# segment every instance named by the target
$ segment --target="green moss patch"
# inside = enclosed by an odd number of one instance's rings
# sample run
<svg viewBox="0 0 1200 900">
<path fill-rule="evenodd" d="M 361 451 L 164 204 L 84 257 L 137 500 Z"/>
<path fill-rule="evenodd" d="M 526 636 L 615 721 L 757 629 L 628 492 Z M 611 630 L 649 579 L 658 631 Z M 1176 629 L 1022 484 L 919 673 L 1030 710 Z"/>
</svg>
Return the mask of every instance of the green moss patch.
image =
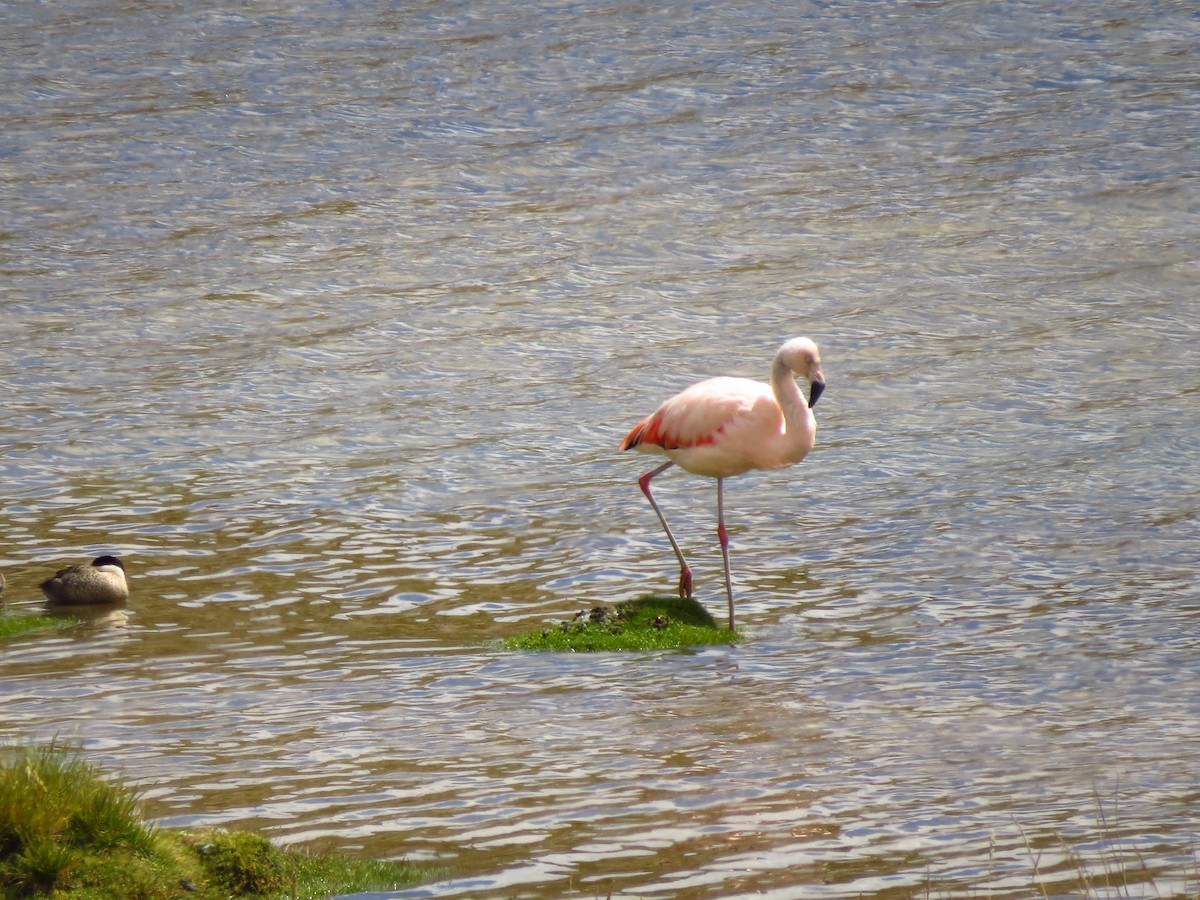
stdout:
<svg viewBox="0 0 1200 900">
<path fill-rule="evenodd" d="M 441 873 L 404 864 L 305 853 L 277 847 L 264 838 L 247 832 L 219 831 L 191 834 L 163 830 L 141 818 L 134 793 L 107 780 L 75 754 L 52 746 L 28 749 L 0 748 L 0 898 L 48 897 L 75 900 L 215 900 L 219 898 L 299 898 L 398 888 L 429 879 Z"/>
<path fill-rule="evenodd" d="M 0 611 L 0 641 L 10 639 L 21 635 L 61 628 L 76 623 L 76 619 L 46 615 L 39 613 L 35 614 Z"/>
<path fill-rule="evenodd" d="M 673 649 L 717 645 L 731 645 L 739 639 L 736 633 L 718 626 L 710 614 L 696 600 L 665 596 L 648 596 L 614 606 L 600 606 L 579 612 L 571 620 L 503 641 L 503 647 L 512 650 L 562 652 L 589 652 Z"/>
</svg>

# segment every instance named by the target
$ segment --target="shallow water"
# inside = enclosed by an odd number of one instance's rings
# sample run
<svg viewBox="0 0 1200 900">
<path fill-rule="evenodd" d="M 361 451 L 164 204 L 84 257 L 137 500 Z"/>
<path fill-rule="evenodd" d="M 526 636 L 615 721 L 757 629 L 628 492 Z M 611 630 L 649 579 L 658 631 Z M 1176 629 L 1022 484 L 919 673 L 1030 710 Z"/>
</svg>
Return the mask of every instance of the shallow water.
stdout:
<svg viewBox="0 0 1200 900">
<path fill-rule="evenodd" d="M 1200 835 L 1200 592 L 1196 584 L 1200 433 L 1200 187 L 1199 16 L 1180 4 L 693 4 L 668 8 L 613 4 L 140 4 L 10 4 L 0 15 L 0 288 L 3 292 L 0 553 L 11 605 L 37 607 L 40 578 L 106 550 L 126 558 L 134 590 L 127 621 L 15 642 L 0 651 L 0 737 L 70 740 L 144 790 L 148 812 L 170 826 L 251 826 L 284 843 L 440 863 L 451 877 L 400 896 L 593 897 L 1025 896 L 1118 872 L 1130 897 L 1196 892 Z M 821 342 L 827 380 L 816 451 L 795 469 L 731 480 L 726 497 L 744 643 L 703 653 L 570 656 L 504 654 L 492 642 L 587 607 L 673 586 L 674 559 L 634 481 L 651 461 L 615 450 L 628 428 L 674 390 L 714 372 L 763 377 L 781 340 L 802 333 Z M 655 481 L 711 610 L 724 614 L 711 482 L 676 473 Z"/>
</svg>

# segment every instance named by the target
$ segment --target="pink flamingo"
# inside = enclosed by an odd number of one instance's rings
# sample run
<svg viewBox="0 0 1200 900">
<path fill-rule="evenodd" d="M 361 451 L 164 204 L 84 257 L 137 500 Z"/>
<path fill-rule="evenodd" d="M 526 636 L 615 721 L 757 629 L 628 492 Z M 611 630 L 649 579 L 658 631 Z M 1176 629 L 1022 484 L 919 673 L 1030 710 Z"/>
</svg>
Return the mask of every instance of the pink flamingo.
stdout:
<svg viewBox="0 0 1200 900">
<path fill-rule="evenodd" d="M 623 440 L 620 449 L 665 454 L 670 460 L 639 477 L 639 485 L 660 520 L 680 564 L 679 596 L 692 597 L 692 573 L 668 524 L 651 491 L 650 480 L 676 464 L 690 473 L 717 478 L 718 535 L 723 555 L 730 630 L 734 630 L 734 600 L 729 558 L 729 539 L 723 515 L 723 479 L 754 469 L 766 470 L 783 468 L 801 461 L 815 445 L 816 423 L 812 410 L 825 387 L 817 344 L 808 338 L 800 337 L 787 341 L 776 354 L 769 384 L 745 378 L 718 377 L 700 381 L 664 402 L 655 412 L 637 424 Z M 795 379 L 797 375 L 809 382 L 810 392 L 806 402 Z"/>
</svg>

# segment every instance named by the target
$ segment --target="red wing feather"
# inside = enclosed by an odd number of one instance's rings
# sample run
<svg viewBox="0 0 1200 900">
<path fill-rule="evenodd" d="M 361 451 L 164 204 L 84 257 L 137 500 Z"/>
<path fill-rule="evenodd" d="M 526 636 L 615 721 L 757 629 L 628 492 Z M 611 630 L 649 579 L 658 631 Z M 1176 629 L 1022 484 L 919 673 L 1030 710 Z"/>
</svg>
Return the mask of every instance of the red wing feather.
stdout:
<svg viewBox="0 0 1200 900">
<path fill-rule="evenodd" d="M 634 427 L 622 442 L 620 449 L 625 450 L 635 448 L 642 444 L 655 445 L 670 450 L 713 444 L 716 436 L 712 433 L 701 434 L 690 441 L 669 432 L 665 424 L 667 410 L 661 409 Z"/>
</svg>

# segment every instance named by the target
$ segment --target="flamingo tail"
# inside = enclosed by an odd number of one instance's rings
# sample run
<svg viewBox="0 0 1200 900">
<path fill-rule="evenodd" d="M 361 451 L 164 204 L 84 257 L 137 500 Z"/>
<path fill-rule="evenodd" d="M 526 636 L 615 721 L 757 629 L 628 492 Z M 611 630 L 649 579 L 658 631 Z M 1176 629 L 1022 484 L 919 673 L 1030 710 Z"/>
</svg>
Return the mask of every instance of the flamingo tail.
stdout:
<svg viewBox="0 0 1200 900">
<path fill-rule="evenodd" d="M 648 417 L 637 424 L 624 439 L 620 446 L 620 450 L 624 451 L 638 447 L 643 442 L 643 436 L 652 417 Z"/>
</svg>

